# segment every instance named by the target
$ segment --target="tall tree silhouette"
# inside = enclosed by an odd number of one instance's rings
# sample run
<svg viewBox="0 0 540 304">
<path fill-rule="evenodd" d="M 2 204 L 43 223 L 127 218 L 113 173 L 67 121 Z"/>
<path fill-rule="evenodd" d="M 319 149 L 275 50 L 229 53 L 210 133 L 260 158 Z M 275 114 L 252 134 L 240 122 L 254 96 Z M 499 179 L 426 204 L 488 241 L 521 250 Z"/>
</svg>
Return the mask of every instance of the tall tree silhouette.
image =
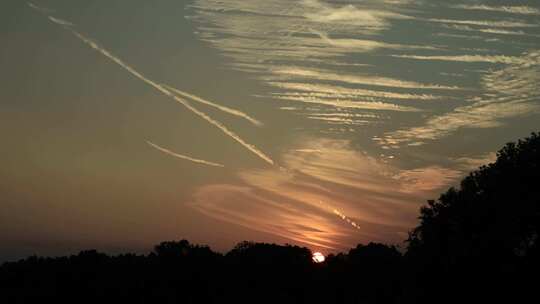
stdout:
<svg viewBox="0 0 540 304">
<path fill-rule="evenodd" d="M 424 279 L 426 283 L 432 285 L 434 277 L 443 278 L 444 282 L 461 282 L 459 290 L 467 290 L 473 285 L 477 289 L 483 289 L 490 294 L 497 294 L 497 286 L 500 292 L 509 288 L 515 291 L 529 283 L 518 278 L 507 279 L 520 274 L 521 278 L 531 269 L 538 267 L 540 222 L 540 135 L 534 132 L 531 136 L 515 143 L 509 143 L 497 153 L 497 160 L 493 163 L 478 169 L 462 180 L 459 189 L 451 188 L 437 200 L 428 201 L 428 205 L 421 209 L 420 225 L 410 233 L 407 256 L 421 266 L 419 277 Z M 445 284 L 437 284 L 439 288 Z"/>
</svg>

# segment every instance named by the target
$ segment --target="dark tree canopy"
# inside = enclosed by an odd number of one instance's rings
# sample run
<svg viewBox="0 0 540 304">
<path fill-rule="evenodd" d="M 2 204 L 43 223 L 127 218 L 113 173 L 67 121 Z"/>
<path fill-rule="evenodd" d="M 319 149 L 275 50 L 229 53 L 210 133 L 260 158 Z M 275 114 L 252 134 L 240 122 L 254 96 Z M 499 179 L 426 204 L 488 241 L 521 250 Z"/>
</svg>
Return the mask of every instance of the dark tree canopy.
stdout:
<svg viewBox="0 0 540 304">
<path fill-rule="evenodd" d="M 240 243 L 226 255 L 228 257 L 237 261 L 242 261 L 242 263 L 252 263 L 260 265 L 266 264 L 273 265 L 289 265 L 310 263 L 312 255 L 311 251 L 304 247 L 288 245 L 282 246 L 274 244 L 247 242 L 248 241 Z"/>
<path fill-rule="evenodd" d="M 523 291 L 531 282 L 526 278 L 538 271 L 540 256 L 539 252 L 540 214 L 540 138 L 538 133 L 533 133 L 530 137 L 507 145 L 498 152 L 496 161 L 469 174 L 461 183 L 459 188 L 451 188 L 436 201 L 428 201 L 428 205 L 421 209 L 420 224 L 410 233 L 407 255 L 411 262 L 411 271 L 416 272 L 416 280 L 426 285 L 425 292 L 428 296 L 450 290 L 448 285 L 452 284 L 454 297 L 462 293 L 490 295 L 494 298 L 504 296 L 511 300 L 518 294 L 524 295 Z"/>
<path fill-rule="evenodd" d="M 459 189 L 451 188 L 436 201 L 429 201 L 428 206 L 421 208 L 420 224 L 410 235 L 408 250 L 410 254 L 444 255 L 455 258 L 462 256 L 491 256 L 496 255 L 498 259 L 510 259 L 518 257 L 533 257 L 538 255 L 540 224 L 540 135 L 534 132 L 529 138 L 508 144 L 498 152 L 496 162 L 474 171 L 462 181 Z"/>
</svg>

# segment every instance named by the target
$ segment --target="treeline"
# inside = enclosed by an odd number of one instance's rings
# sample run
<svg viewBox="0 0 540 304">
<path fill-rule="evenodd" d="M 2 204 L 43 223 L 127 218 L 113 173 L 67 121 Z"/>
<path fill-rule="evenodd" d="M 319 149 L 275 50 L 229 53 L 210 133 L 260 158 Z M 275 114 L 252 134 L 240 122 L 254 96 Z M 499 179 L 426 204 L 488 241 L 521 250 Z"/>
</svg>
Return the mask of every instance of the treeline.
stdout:
<svg viewBox="0 0 540 304">
<path fill-rule="evenodd" d="M 419 226 L 411 231 L 405 252 L 401 252 L 392 246 L 372 243 L 358 246 L 345 253 L 328 256 L 324 263 L 314 263 L 309 249 L 298 246 L 243 242 L 226 254 L 215 253 L 209 247 L 191 244 L 186 240 L 160 243 L 147 255 L 128 254 L 111 256 L 91 250 L 67 257 L 53 258 L 32 257 L 16 262 L 6 263 L 0 267 L 0 303 L 7 303 L 154 303 L 474 303 L 501 302 L 516 303 L 537 302 L 538 276 L 540 272 L 540 167 L 540 135 L 534 132 L 530 137 L 507 145 L 499 151 L 495 163 L 480 168 L 461 181 L 459 189 L 452 188 L 421 209 Z"/>
<path fill-rule="evenodd" d="M 324 264 L 315 264 L 309 249 L 295 246 L 242 242 L 225 255 L 214 252 L 208 247 L 195 245 L 184 240 L 177 242 L 165 242 L 155 247 L 154 251 L 147 255 L 136 255 L 130 254 L 111 256 L 94 251 L 85 251 L 69 257 L 53 258 L 31 257 L 21 261 L 3 264 L 0 285 L 3 290 L 0 297 L 8 297 L 6 303 L 37 303 L 46 299 L 92 303 L 115 301 L 122 303 L 331 303 L 384 302 L 393 303 L 400 290 L 399 279 L 402 255 L 394 248 L 378 244 L 371 244 L 353 249 L 349 254 L 330 256 Z"/>
</svg>

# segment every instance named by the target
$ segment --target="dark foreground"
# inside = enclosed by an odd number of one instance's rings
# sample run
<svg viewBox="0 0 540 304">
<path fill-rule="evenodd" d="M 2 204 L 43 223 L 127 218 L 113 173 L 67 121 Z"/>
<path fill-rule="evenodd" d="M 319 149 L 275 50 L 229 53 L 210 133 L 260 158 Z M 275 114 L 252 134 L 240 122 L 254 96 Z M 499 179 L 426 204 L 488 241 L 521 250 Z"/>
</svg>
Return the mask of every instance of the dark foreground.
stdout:
<svg viewBox="0 0 540 304">
<path fill-rule="evenodd" d="M 358 245 L 347 253 L 329 256 L 324 263 L 317 264 L 312 261 L 312 254 L 307 248 L 243 242 L 225 255 L 213 252 L 209 247 L 193 245 L 186 241 L 160 243 L 151 254 L 110 256 L 94 251 L 85 251 L 71 257 L 51 258 L 30 257 L 15 263 L 6 263 L 0 267 L 0 303 L 126 303 L 485 303 L 494 301 L 506 303 L 535 303 L 539 301 L 538 290 L 540 279 L 540 136 L 533 133 L 529 138 L 507 145 L 499 151 L 497 161 L 472 173 L 462 181 L 459 189 L 451 188 L 436 201 L 430 201 L 420 212 L 420 225 L 410 232 L 406 250 L 403 254 L 394 247 L 381 244 Z"/>
</svg>

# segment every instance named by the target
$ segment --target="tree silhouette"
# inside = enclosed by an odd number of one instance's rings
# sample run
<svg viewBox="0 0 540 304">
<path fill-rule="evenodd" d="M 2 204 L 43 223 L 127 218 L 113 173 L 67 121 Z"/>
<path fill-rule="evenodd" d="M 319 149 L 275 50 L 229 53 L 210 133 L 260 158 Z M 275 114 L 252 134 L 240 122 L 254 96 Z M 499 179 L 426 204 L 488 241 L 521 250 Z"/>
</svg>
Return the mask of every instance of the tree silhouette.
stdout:
<svg viewBox="0 0 540 304">
<path fill-rule="evenodd" d="M 522 275 L 529 272 L 532 266 L 538 269 L 540 221 L 540 172 L 539 168 L 540 154 L 540 135 L 534 132 L 530 137 L 507 145 L 498 152 L 496 161 L 473 172 L 461 182 L 459 189 L 451 188 L 437 200 L 428 201 L 428 205 L 421 208 L 420 225 L 411 232 L 408 241 L 408 257 L 421 267 L 419 276 L 435 290 L 441 290 L 441 285 L 434 287 L 430 280 L 435 277 L 450 281 L 454 279 L 459 282 L 460 290 L 467 290 L 471 286 L 475 286 L 492 295 L 509 288 L 514 291 L 527 285 L 527 281 L 521 281 Z M 507 292 L 506 297 L 513 292 Z"/>
</svg>

